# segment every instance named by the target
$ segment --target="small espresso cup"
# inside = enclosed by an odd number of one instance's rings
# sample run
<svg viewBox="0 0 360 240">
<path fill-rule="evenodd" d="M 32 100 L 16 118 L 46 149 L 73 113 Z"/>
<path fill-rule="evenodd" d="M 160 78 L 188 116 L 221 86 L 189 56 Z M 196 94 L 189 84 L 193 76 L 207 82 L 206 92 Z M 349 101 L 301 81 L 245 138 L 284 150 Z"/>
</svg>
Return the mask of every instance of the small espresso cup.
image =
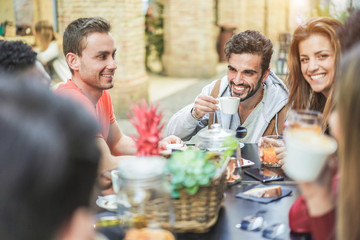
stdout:
<svg viewBox="0 0 360 240">
<path fill-rule="evenodd" d="M 239 102 L 240 104 L 240 98 L 236 97 L 228 96 L 230 97 L 223 97 L 219 98 L 219 105 L 218 105 L 221 111 L 225 114 L 234 114 L 238 112 Z"/>
<path fill-rule="evenodd" d="M 285 136 L 285 138 L 287 153 L 284 163 L 284 169 L 286 174 L 291 178 L 299 182 L 311 182 L 317 179 L 327 160 L 330 154 L 334 153 L 337 148 L 337 142 L 332 138 L 326 135 L 316 133 L 316 132 L 310 129 L 305 130 L 303 129 L 290 129 Z"/>
</svg>

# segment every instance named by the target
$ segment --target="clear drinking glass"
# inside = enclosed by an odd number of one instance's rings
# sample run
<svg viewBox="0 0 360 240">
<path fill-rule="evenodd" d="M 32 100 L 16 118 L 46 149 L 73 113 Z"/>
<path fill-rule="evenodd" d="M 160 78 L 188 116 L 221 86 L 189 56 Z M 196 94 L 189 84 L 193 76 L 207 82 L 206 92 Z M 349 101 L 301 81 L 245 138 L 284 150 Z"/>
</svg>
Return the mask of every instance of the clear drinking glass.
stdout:
<svg viewBox="0 0 360 240">
<path fill-rule="evenodd" d="M 285 132 L 290 129 L 299 128 L 306 130 L 313 130 L 317 133 L 321 134 L 321 127 L 323 119 L 323 115 L 319 111 L 311 110 L 290 110 L 288 114 L 287 119 L 285 123 Z"/>
<path fill-rule="evenodd" d="M 286 150 L 285 149 L 285 144 L 282 136 L 276 135 L 268 135 L 270 136 L 265 136 L 260 138 L 258 145 L 258 150 L 260 161 L 261 161 L 263 165 L 271 167 L 281 167 L 283 164 L 283 158 L 285 154 Z"/>
<path fill-rule="evenodd" d="M 120 227 L 126 232 L 125 236 L 125 240 L 142 239 L 143 236 L 148 236 L 148 239 L 161 239 L 174 240 L 175 238 L 171 231 L 173 226 L 174 220 L 170 195 L 166 185 L 164 172 L 166 163 L 164 158 L 155 156 L 149 157 L 134 157 L 134 159 L 127 159 L 119 163 L 119 180 L 120 190 L 117 195 L 118 197 L 118 215 L 120 222 Z"/>
</svg>

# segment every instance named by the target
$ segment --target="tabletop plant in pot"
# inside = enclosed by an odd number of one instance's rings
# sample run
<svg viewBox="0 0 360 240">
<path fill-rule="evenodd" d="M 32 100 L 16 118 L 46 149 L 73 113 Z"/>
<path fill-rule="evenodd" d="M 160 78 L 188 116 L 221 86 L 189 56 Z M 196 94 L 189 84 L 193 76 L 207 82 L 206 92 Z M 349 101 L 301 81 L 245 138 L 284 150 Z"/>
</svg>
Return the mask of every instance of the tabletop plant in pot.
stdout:
<svg viewBox="0 0 360 240">
<path fill-rule="evenodd" d="M 194 148 L 188 148 L 183 151 L 178 151 L 174 152 L 168 161 L 166 166 L 167 172 L 170 176 L 171 194 L 175 211 L 175 232 L 195 232 L 199 233 L 208 231 L 212 225 L 216 222 L 223 198 L 223 194 L 226 186 L 226 170 L 229 159 L 236 149 L 238 145 L 236 139 L 230 135 L 223 143 L 224 152 L 205 151 Z"/>
</svg>

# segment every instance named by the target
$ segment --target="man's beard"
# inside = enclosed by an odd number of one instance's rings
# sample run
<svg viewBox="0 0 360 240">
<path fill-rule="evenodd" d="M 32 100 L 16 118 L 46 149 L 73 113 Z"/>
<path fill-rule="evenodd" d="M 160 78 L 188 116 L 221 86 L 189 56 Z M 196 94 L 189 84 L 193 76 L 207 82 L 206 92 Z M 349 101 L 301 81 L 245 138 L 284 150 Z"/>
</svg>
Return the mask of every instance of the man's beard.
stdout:
<svg viewBox="0 0 360 240">
<path fill-rule="evenodd" d="M 235 97 L 240 97 L 240 101 L 244 101 L 249 98 L 256 94 L 256 93 L 259 89 L 262 83 L 261 78 L 262 80 L 262 76 L 261 76 L 258 81 L 257 84 L 253 90 L 252 88 L 251 90 L 249 85 L 242 84 L 238 85 L 235 86 L 242 86 L 242 87 L 250 89 L 247 94 L 247 95 L 243 97 L 239 96 L 241 95 L 233 94 L 232 88 L 235 84 L 232 80 L 230 83 L 231 95 Z"/>
</svg>

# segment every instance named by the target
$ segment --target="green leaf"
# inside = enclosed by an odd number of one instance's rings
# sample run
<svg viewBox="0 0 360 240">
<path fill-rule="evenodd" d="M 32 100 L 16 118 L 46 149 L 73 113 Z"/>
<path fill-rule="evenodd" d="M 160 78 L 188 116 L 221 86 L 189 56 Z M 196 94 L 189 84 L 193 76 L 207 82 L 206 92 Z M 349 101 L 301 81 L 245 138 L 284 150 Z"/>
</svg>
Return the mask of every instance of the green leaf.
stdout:
<svg viewBox="0 0 360 240">
<path fill-rule="evenodd" d="M 232 136 L 230 136 L 226 138 L 222 144 L 222 146 L 226 148 L 226 150 L 224 152 L 223 159 L 225 160 L 229 157 L 231 157 L 234 152 L 238 147 L 238 143 L 236 138 Z"/>
<path fill-rule="evenodd" d="M 189 176 L 185 178 L 184 182 L 184 186 L 187 187 L 191 187 L 195 185 L 196 183 L 196 181 L 194 177 Z"/>
<path fill-rule="evenodd" d="M 215 164 L 211 161 L 209 161 L 209 154 L 199 150 L 192 149 L 188 149 L 181 152 L 177 152 L 173 153 L 171 157 L 167 163 L 167 168 L 168 173 L 172 175 L 171 182 L 171 187 L 175 192 L 184 187 L 189 194 L 195 194 L 198 190 L 199 186 L 207 185 L 210 181 L 209 179 L 214 176 L 216 169 Z M 173 192 L 171 196 L 174 196 Z"/>
<path fill-rule="evenodd" d="M 191 195 L 194 195 L 198 190 L 199 186 L 198 185 L 194 185 L 194 186 L 186 188 L 187 193 Z"/>
<path fill-rule="evenodd" d="M 180 196 L 180 194 L 178 190 L 174 189 L 171 191 L 171 196 L 174 198 L 179 198 Z"/>
<path fill-rule="evenodd" d="M 201 177 L 198 181 L 199 185 L 204 186 L 209 184 L 210 182 L 210 178 L 206 177 Z"/>
<path fill-rule="evenodd" d="M 176 174 L 172 176 L 172 180 L 171 180 L 173 184 L 175 184 L 182 183 L 185 179 L 185 177 L 186 179 L 185 174 Z"/>
<path fill-rule="evenodd" d="M 209 162 L 207 163 L 206 163 L 203 169 L 203 173 L 207 175 L 214 175 L 216 169 L 215 168 L 214 164 Z"/>
</svg>

